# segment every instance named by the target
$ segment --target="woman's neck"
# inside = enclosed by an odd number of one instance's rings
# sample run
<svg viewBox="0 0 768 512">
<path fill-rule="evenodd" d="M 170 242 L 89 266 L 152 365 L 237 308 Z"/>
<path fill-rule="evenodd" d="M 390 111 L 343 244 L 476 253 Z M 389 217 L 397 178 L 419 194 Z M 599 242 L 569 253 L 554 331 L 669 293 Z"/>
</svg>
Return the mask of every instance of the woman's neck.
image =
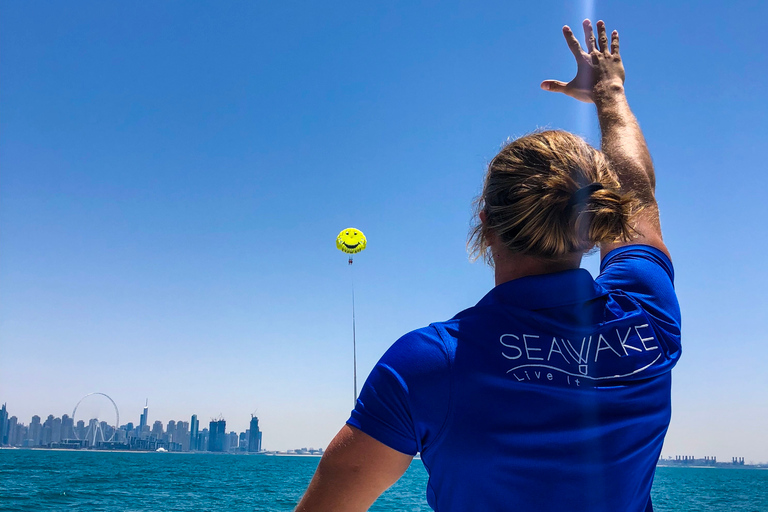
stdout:
<svg viewBox="0 0 768 512">
<path fill-rule="evenodd" d="M 512 280 L 528 276 L 552 273 L 579 268 L 583 254 L 579 253 L 574 253 L 562 259 L 554 260 L 514 253 L 504 248 L 492 247 L 496 286 Z"/>
</svg>

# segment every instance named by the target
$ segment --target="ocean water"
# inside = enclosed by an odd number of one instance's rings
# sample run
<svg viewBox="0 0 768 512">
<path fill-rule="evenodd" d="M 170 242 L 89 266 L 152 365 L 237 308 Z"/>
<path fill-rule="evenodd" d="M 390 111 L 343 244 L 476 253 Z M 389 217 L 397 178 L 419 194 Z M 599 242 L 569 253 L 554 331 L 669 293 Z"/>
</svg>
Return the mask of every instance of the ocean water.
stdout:
<svg viewBox="0 0 768 512">
<path fill-rule="evenodd" d="M 0 511 L 71 511 L 75 510 L 112 512 L 167 511 L 281 511 L 294 509 L 320 460 L 315 457 L 242 456 L 219 454 L 152 453 L 125 453 L 31 450 L 0 450 Z M 768 471 L 738 469 L 657 468 L 652 500 L 657 511 L 768 512 Z M 418 459 L 411 466 L 404 476 L 371 507 L 370 511 L 430 511 L 425 498 L 426 472 Z"/>
</svg>

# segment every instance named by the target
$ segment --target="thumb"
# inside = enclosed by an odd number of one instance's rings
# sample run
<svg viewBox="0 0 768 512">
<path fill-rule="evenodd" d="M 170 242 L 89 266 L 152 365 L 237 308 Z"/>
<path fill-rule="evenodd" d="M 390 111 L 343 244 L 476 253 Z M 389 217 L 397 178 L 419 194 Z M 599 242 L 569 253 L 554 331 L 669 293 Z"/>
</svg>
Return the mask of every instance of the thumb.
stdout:
<svg viewBox="0 0 768 512">
<path fill-rule="evenodd" d="M 565 82 L 554 80 L 546 80 L 541 83 L 541 88 L 548 91 L 555 92 L 565 93 L 567 85 Z"/>
</svg>

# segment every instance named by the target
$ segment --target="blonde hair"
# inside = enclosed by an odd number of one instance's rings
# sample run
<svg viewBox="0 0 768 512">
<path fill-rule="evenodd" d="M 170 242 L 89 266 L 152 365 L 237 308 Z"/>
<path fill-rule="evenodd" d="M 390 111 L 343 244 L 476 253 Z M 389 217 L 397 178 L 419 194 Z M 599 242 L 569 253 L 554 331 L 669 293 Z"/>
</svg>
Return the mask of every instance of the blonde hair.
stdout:
<svg viewBox="0 0 768 512">
<path fill-rule="evenodd" d="M 487 262 L 492 263 L 487 236 L 492 233 L 512 252 L 548 259 L 559 259 L 575 252 L 587 252 L 600 243 L 620 240 L 627 241 L 635 235 L 629 221 L 639 208 L 639 203 L 632 195 L 620 193 L 620 184 L 604 155 L 577 136 L 565 131 L 553 130 L 530 134 L 506 144 L 490 163 L 485 177 L 482 195 L 475 202 L 475 223 L 471 230 L 468 245 L 473 260 L 482 257 Z M 485 212 L 485 222 L 480 222 L 480 211 Z"/>
</svg>

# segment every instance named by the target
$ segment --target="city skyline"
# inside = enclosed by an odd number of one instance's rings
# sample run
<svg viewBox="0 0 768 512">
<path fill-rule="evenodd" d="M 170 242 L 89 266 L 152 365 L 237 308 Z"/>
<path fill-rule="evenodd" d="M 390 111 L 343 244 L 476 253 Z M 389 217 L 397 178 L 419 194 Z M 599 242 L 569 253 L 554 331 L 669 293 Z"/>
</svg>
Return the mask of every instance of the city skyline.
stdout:
<svg viewBox="0 0 768 512">
<path fill-rule="evenodd" d="M 120 412 L 121 424 L 127 424 L 129 421 L 135 423 L 140 429 L 146 420 L 150 426 L 156 421 L 160 421 L 164 424 L 179 419 L 169 415 L 165 416 L 161 414 L 157 419 L 150 421 L 149 412 L 149 405 L 150 399 L 147 397 L 139 401 L 138 400 L 140 411 L 138 415 L 138 420 L 133 420 L 134 413 L 129 412 L 125 412 L 124 408 L 120 408 Z M 242 419 L 238 418 L 230 423 L 234 428 L 243 430 L 248 427 L 250 420 L 255 414 L 255 409 L 245 415 L 246 419 Z M 72 417 L 73 410 L 75 405 L 71 407 L 55 407 L 53 415 L 57 417 L 61 417 L 65 416 Z M 23 410 L 29 410 L 33 411 L 29 417 L 35 416 L 46 417 L 52 413 L 42 415 L 38 413 L 40 408 L 26 404 L 15 404 Z M 194 413 L 191 414 L 197 418 L 208 418 L 209 420 L 218 419 L 225 416 L 221 411 L 206 415 Z M 101 392 L 91 392 L 79 398 L 81 399 L 86 398 L 91 395 L 104 395 L 110 397 L 112 396 Z M 0 403 L 10 403 L 6 400 L 5 402 L 0 396 Z M 132 420 L 125 420 L 126 416 Z M 74 404 L 79 403 L 75 399 Z"/>
<path fill-rule="evenodd" d="M 252 453 L 262 452 L 262 433 L 257 416 L 250 414 L 249 427 L 244 432 L 226 431 L 226 421 L 222 417 L 210 419 L 210 428 L 199 429 L 197 414 L 191 414 L 190 421 L 180 420 L 168 420 L 164 427 L 162 420 L 150 422 L 147 399 L 137 424 L 130 420 L 125 423 L 111 424 L 103 418 L 85 416 L 81 418 L 64 414 L 59 417 L 49 414 L 43 422 L 43 416 L 34 414 L 27 425 L 9 413 L 5 401 L 0 408 L 0 446 L 24 447 L 120 449 L 150 451 L 155 451 L 159 448 L 169 451 L 247 452 Z M 91 393 L 103 395 L 111 401 L 108 395 L 101 393 Z"/>
</svg>

